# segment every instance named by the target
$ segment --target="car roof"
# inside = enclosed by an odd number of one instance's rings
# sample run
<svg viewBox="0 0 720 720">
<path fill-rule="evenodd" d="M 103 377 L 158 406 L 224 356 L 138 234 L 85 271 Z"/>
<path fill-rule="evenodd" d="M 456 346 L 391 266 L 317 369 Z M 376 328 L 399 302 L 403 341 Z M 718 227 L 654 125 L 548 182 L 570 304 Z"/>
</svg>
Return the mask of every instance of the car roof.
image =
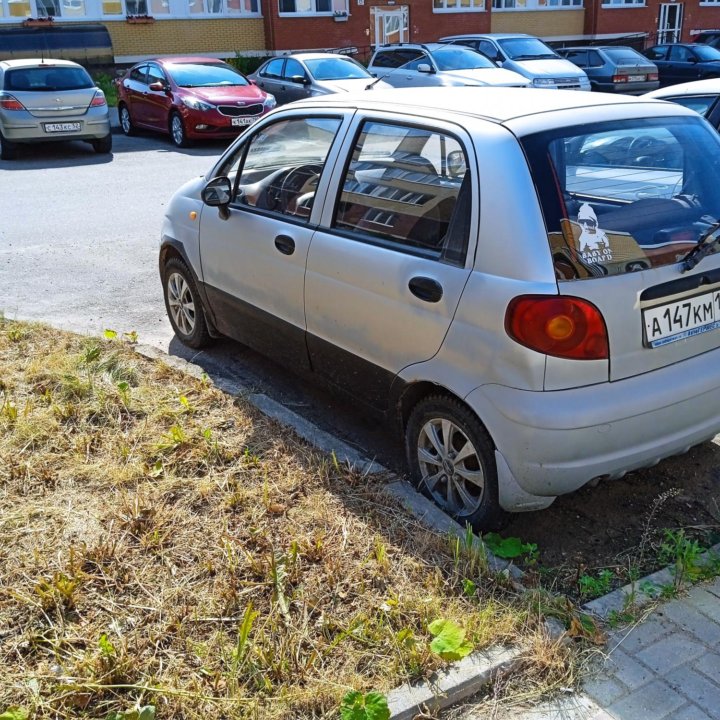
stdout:
<svg viewBox="0 0 720 720">
<path fill-rule="evenodd" d="M 447 36 L 440 38 L 444 40 L 466 38 L 485 38 L 496 39 L 519 38 L 532 38 L 541 39 L 536 36 L 524 33 L 465 33 L 467 34 L 462 34 Z"/>
<path fill-rule="evenodd" d="M 153 58 L 144 62 L 157 62 L 165 65 L 170 64 L 190 64 L 194 63 L 203 64 L 227 64 L 223 60 L 216 58 L 200 56 L 173 56 L 169 57 L 163 57 Z"/>
<path fill-rule="evenodd" d="M 631 50 L 638 52 L 636 49 L 629 46 L 621 45 L 607 45 L 603 46 L 593 45 L 578 45 L 576 46 L 569 46 L 557 49 L 555 51 L 560 52 L 566 50 L 611 50 L 616 49 L 627 50 Z"/>
<path fill-rule="evenodd" d="M 4 60 L 0 61 L 0 68 L 6 69 L 17 68 L 28 68 L 42 66 L 61 66 L 82 67 L 73 61 L 49 58 L 29 58 L 27 59 L 22 59 Z"/>
<path fill-rule="evenodd" d="M 447 119 L 449 114 L 456 114 L 456 122 L 463 116 L 473 116 L 500 124 L 521 119 L 532 119 L 544 115 L 544 120 L 536 125 L 545 125 L 563 112 L 599 109 L 599 115 L 603 115 L 602 108 L 627 108 L 629 117 L 645 114 L 649 116 L 677 115 L 696 116 L 693 112 L 681 106 L 632 96 L 559 90 L 547 90 L 531 88 L 476 87 L 435 87 L 430 94 L 425 87 L 413 88 L 395 88 L 391 90 L 371 90 L 339 96 L 313 98 L 296 101 L 292 104 L 294 108 L 324 104 L 332 106 L 382 110 L 391 112 L 406 109 L 437 120 Z"/>
<path fill-rule="evenodd" d="M 304 61 L 307 60 L 318 59 L 337 58 L 353 60 L 353 58 L 345 54 L 328 52 L 304 52 L 302 53 L 292 53 L 274 58 L 270 58 L 267 62 L 271 60 L 281 58 L 279 59 L 291 58 Z"/>
<path fill-rule="evenodd" d="M 671 46 L 692 47 L 709 47 L 703 43 L 674 43 L 668 42 L 666 43 L 660 43 L 652 47 L 666 47 Z M 652 49 L 651 47 L 647 49 Z"/>
<path fill-rule="evenodd" d="M 447 43 L 435 42 L 429 42 L 427 43 L 402 43 L 382 45 L 377 48 L 377 52 L 409 48 L 409 49 L 418 48 L 423 48 L 432 51 L 440 49 L 446 49 L 449 47 Z"/>
<path fill-rule="evenodd" d="M 710 93 L 715 94 L 720 94 L 720 77 L 701 80 L 678 84 L 658 89 L 646 94 L 646 96 L 659 98 L 664 97 L 673 97 L 683 95 L 701 95 Z"/>
</svg>

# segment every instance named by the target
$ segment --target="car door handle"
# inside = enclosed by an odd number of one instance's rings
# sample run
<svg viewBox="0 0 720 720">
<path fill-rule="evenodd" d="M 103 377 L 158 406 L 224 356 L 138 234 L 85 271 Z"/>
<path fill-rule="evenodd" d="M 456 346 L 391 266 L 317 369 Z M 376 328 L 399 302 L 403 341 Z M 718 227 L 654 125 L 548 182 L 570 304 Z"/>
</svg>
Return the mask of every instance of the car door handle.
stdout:
<svg viewBox="0 0 720 720">
<path fill-rule="evenodd" d="M 424 301 L 434 303 L 440 301 L 443 295 L 443 289 L 439 282 L 431 278 L 419 276 L 411 279 L 408 284 L 409 289 L 415 296 Z"/>
<path fill-rule="evenodd" d="M 295 250 L 295 241 L 291 237 L 284 235 L 279 235 L 275 238 L 274 243 L 277 249 L 282 253 L 286 255 L 292 255 Z"/>
</svg>

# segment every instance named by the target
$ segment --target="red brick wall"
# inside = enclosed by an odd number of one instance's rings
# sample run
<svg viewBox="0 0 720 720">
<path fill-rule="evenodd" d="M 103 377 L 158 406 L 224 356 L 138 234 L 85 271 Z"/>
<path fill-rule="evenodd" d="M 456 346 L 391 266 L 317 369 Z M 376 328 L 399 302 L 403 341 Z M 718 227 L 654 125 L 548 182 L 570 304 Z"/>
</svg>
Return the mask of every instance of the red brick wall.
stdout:
<svg viewBox="0 0 720 720">
<path fill-rule="evenodd" d="M 387 0 L 367 0 L 364 6 L 358 6 L 355 0 L 350 0 L 350 15 L 347 22 L 336 22 L 329 16 L 291 18 L 278 16 L 278 0 L 268 0 L 264 6 L 267 46 L 269 50 L 279 51 L 354 46 L 363 49 L 370 45 L 371 20 L 370 9 L 373 5 L 397 8 L 403 5 L 409 6 L 409 42 L 431 42 L 442 36 L 467 32 L 490 32 L 490 15 L 489 11 L 478 13 L 432 13 L 432 0 L 399 0 L 393 5 L 388 5 Z M 487 9 L 492 0 L 486 0 Z"/>
<path fill-rule="evenodd" d="M 649 36 L 649 44 L 655 43 L 658 26 L 660 0 L 647 0 L 647 7 L 629 7 L 601 8 L 602 0 L 585 0 L 585 35 L 601 34 L 646 32 Z M 694 39 L 690 31 L 715 28 L 720 29 L 720 7 L 711 7 L 701 6 L 698 0 L 690 0 L 683 3 L 682 41 L 690 42 Z"/>
</svg>

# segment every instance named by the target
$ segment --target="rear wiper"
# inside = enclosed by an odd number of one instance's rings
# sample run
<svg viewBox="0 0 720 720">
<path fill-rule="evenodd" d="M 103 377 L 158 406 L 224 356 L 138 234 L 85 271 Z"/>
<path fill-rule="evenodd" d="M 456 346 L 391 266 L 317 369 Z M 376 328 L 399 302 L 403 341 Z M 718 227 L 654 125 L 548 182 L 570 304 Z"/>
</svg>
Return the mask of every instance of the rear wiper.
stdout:
<svg viewBox="0 0 720 720">
<path fill-rule="evenodd" d="M 691 249 L 681 261 L 682 263 L 681 273 L 691 270 L 705 257 L 713 252 L 720 241 L 720 221 L 715 221 L 710 227 L 701 237 L 696 246 Z"/>
</svg>

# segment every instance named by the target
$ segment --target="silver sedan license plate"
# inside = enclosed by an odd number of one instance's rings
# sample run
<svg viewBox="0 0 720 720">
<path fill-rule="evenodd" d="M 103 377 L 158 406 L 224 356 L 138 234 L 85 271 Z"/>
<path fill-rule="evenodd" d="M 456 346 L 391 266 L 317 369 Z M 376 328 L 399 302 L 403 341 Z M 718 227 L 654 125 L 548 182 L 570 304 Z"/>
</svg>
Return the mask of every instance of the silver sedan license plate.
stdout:
<svg viewBox="0 0 720 720">
<path fill-rule="evenodd" d="M 644 310 L 643 317 L 647 345 L 653 349 L 664 345 L 720 328 L 720 290 L 715 290 L 671 303 Z"/>
<path fill-rule="evenodd" d="M 250 125 L 254 122 L 255 118 L 249 117 L 238 117 L 236 118 L 232 118 L 231 122 L 233 126 L 245 126 Z"/>
<path fill-rule="evenodd" d="M 62 123 L 45 123 L 44 125 L 45 131 L 49 133 L 62 132 L 76 132 L 81 130 L 81 122 L 64 122 Z"/>
<path fill-rule="evenodd" d="M 628 82 L 643 82 L 647 79 L 645 75 L 629 75 L 628 78 Z"/>
</svg>

